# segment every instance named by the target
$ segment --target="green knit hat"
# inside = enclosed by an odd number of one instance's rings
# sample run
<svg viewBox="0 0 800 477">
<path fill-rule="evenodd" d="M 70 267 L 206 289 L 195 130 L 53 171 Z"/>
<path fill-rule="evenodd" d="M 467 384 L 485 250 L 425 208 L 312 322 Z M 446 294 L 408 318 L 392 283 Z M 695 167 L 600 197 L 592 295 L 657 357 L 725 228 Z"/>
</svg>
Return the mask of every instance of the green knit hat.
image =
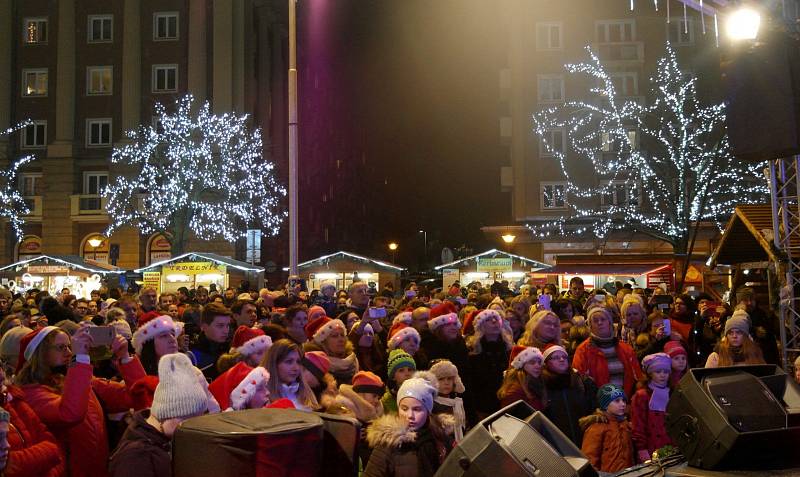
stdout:
<svg viewBox="0 0 800 477">
<path fill-rule="evenodd" d="M 397 370 L 403 367 L 409 367 L 416 372 L 416 364 L 413 357 L 403 350 L 398 348 L 391 351 L 388 360 L 388 377 L 390 381 L 394 381 L 394 375 Z"/>
</svg>

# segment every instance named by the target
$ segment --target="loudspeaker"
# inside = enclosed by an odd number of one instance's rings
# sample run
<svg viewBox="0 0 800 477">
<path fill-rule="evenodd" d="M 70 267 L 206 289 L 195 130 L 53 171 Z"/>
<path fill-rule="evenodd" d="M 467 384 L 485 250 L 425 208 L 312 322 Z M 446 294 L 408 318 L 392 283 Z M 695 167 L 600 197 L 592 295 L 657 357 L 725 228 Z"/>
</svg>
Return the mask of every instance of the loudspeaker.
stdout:
<svg viewBox="0 0 800 477">
<path fill-rule="evenodd" d="M 733 155 L 740 159 L 756 161 L 786 157 L 800 153 L 800 59 L 798 42 L 784 32 L 767 32 L 760 34 L 759 41 L 750 45 L 738 44 L 729 48 L 722 63 L 722 76 L 728 104 L 727 121 L 730 145 Z"/>
<path fill-rule="evenodd" d="M 797 450 L 797 444 L 800 440 L 800 388 L 785 372 L 775 365 L 754 365 L 690 370 L 681 380 L 678 387 L 670 398 L 666 418 L 667 431 L 692 466 L 708 469 L 748 469 L 783 468 L 800 464 L 800 454 Z"/>
<path fill-rule="evenodd" d="M 176 431 L 173 441 L 173 477 L 217 477 L 221 476 L 254 477 L 314 477 L 323 474 L 321 464 L 324 424 L 322 418 L 314 413 L 284 409 L 254 409 L 205 415 L 186 420 Z"/>
<path fill-rule="evenodd" d="M 486 418 L 468 432 L 462 441 L 453 449 L 437 472 L 435 477 L 542 476 L 553 477 L 592 476 L 598 475 L 583 453 L 553 424 L 541 412 L 535 411 L 523 401 L 517 401 Z"/>
<path fill-rule="evenodd" d="M 357 477 L 359 468 L 358 447 L 360 441 L 361 425 L 357 419 L 344 416 L 322 413 L 316 413 L 323 420 L 324 430 L 322 453 L 322 467 L 325 471 L 325 477 Z"/>
</svg>

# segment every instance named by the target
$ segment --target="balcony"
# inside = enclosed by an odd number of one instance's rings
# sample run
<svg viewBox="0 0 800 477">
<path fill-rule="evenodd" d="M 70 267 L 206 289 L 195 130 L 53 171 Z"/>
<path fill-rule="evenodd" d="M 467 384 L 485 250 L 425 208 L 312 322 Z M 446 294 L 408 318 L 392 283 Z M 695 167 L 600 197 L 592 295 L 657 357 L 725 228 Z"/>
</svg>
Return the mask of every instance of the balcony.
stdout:
<svg viewBox="0 0 800 477">
<path fill-rule="evenodd" d="M 70 214 L 73 221 L 85 222 L 102 221 L 107 221 L 106 202 L 106 198 L 98 194 L 85 194 L 83 195 L 74 195 L 70 196 Z"/>
<path fill-rule="evenodd" d="M 607 64 L 626 65 L 641 65 L 644 60 L 644 42 L 640 41 L 631 41 L 629 42 L 599 43 L 593 43 L 592 48 L 602 62 Z"/>
<path fill-rule="evenodd" d="M 36 221 L 41 220 L 42 214 L 42 196 L 24 196 L 23 199 L 27 207 L 31 212 L 25 216 L 27 221 Z"/>
</svg>

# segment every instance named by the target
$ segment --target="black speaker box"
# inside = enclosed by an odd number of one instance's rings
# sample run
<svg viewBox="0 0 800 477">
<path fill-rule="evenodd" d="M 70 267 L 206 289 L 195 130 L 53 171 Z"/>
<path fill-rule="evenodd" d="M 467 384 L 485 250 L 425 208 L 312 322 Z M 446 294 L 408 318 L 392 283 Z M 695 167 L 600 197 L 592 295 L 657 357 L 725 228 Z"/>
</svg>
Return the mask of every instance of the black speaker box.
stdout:
<svg viewBox="0 0 800 477">
<path fill-rule="evenodd" d="M 554 477 L 593 476 L 598 475 L 583 453 L 554 425 L 541 412 L 536 412 L 523 401 L 517 401 L 486 418 L 473 428 L 450 453 L 436 474 L 437 477 L 540 476 Z"/>
<path fill-rule="evenodd" d="M 311 477 L 323 474 L 322 466 L 324 423 L 322 418 L 314 413 L 283 409 L 257 409 L 204 415 L 186 420 L 176 431 L 173 442 L 173 477 L 212 477 L 227 476 L 248 477 Z"/>
<path fill-rule="evenodd" d="M 322 451 L 322 468 L 326 470 L 323 474 L 327 477 L 357 477 L 359 468 L 358 447 L 360 440 L 361 425 L 357 419 L 344 416 L 322 413 L 316 413 L 323 420 L 324 432 Z"/>
<path fill-rule="evenodd" d="M 682 379 L 670 398 L 666 419 L 668 433 L 692 466 L 708 469 L 751 469 L 782 468 L 800 465 L 800 453 L 796 450 L 800 439 L 800 387 L 776 365 L 755 365 L 690 370 Z"/>
<path fill-rule="evenodd" d="M 723 84 L 728 101 L 727 120 L 729 139 L 733 155 L 742 160 L 755 161 L 785 157 L 800 153 L 800 43 L 783 32 L 765 31 L 760 36 L 759 41 L 752 44 L 740 43 L 729 47 L 722 62 Z"/>
</svg>

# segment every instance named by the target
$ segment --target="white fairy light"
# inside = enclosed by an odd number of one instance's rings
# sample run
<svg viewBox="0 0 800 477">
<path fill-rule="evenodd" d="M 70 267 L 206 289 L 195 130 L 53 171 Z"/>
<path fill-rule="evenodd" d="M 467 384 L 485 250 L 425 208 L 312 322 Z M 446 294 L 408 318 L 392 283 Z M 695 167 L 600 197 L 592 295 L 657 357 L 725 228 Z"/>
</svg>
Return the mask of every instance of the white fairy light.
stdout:
<svg viewBox="0 0 800 477">
<path fill-rule="evenodd" d="M 552 221 L 528 226 L 535 236 L 542 238 L 554 235 L 579 235 L 588 231 L 601 238 L 616 230 L 634 230 L 671 244 L 676 253 L 684 253 L 688 250 L 692 225 L 705 221 L 715 222 L 720 229 L 737 204 L 766 201 L 768 190 L 759 172 L 765 164 L 748 164 L 735 160 L 731 154 L 725 124 L 725 104 L 701 106 L 696 95 L 696 78 L 685 75 L 680 68 L 674 51 L 667 43 L 666 56 L 660 59 L 655 77 L 651 79 L 650 104 L 645 105 L 619 97 L 612 78 L 595 53 L 588 48 L 590 62 L 565 66 L 569 73 L 584 73 L 598 84 L 589 90 L 599 99 L 592 102 L 573 101 L 540 111 L 533 116 L 535 128 L 547 151 L 558 159 L 562 173 L 566 179 L 565 198 L 568 213 Z M 567 132 L 569 152 L 554 144 L 547 131 L 562 129 Z M 619 192 L 625 198 L 600 207 L 601 199 Z M 593 171 L 596 184 L 586 184 L 587 171 Z M 604 147 L 604 140 L 617 148 Z"/>
<path fill-rule="evenodd" d="M 163 232 L 171 240 L 174 253 L 182 253 L 190 233 L 203 240 L 221 237 L 230 242 L 245 236 L 248 226 L 257 225 L 276 235 L 287 213 L 281 211 L 280 201 L 287 191 L 275 181 L 273 170 L 274 165 L 262 157 L 262 141 L 259 129 L 247 128 L 247 115 L 224 114 L 212 115 L 208 101 L 195 113 L 191 112 L 192 98 L 189 94 L 176 101 L 174 114 L 169 114 L 161 104 L 155 105 L 158 127 L 144 126 L 126 133 L 130 143 L 114 149 L 111 163 L 133 166 L 136 172 L 134 177 L 121 176 L 106 188 L 107 208 L 111 221 L 106 233 L 108 237 L 118 228 L 126 225 L 138 228 L 145 234 Z"/>
<path fill-rule="evenodd" d="M 24 235 L 23 226 L 25 222 L 24 217 L 31 212 L 19 190 L 17 180 L 17 176 L 20 168 L 34 159 L 34 155 L 28 155 L 22 157 L 11 163 L 7 170 L 0 170 L 0 218 L 4 218 L 10 222 L 16 238 L 17 242 L 21 241 Z M 8 136 L 20 130 L 33 124 L 31 121 L 26 121 L 0 132 L 0 137 L 4 136 Z"/>
</svg>

